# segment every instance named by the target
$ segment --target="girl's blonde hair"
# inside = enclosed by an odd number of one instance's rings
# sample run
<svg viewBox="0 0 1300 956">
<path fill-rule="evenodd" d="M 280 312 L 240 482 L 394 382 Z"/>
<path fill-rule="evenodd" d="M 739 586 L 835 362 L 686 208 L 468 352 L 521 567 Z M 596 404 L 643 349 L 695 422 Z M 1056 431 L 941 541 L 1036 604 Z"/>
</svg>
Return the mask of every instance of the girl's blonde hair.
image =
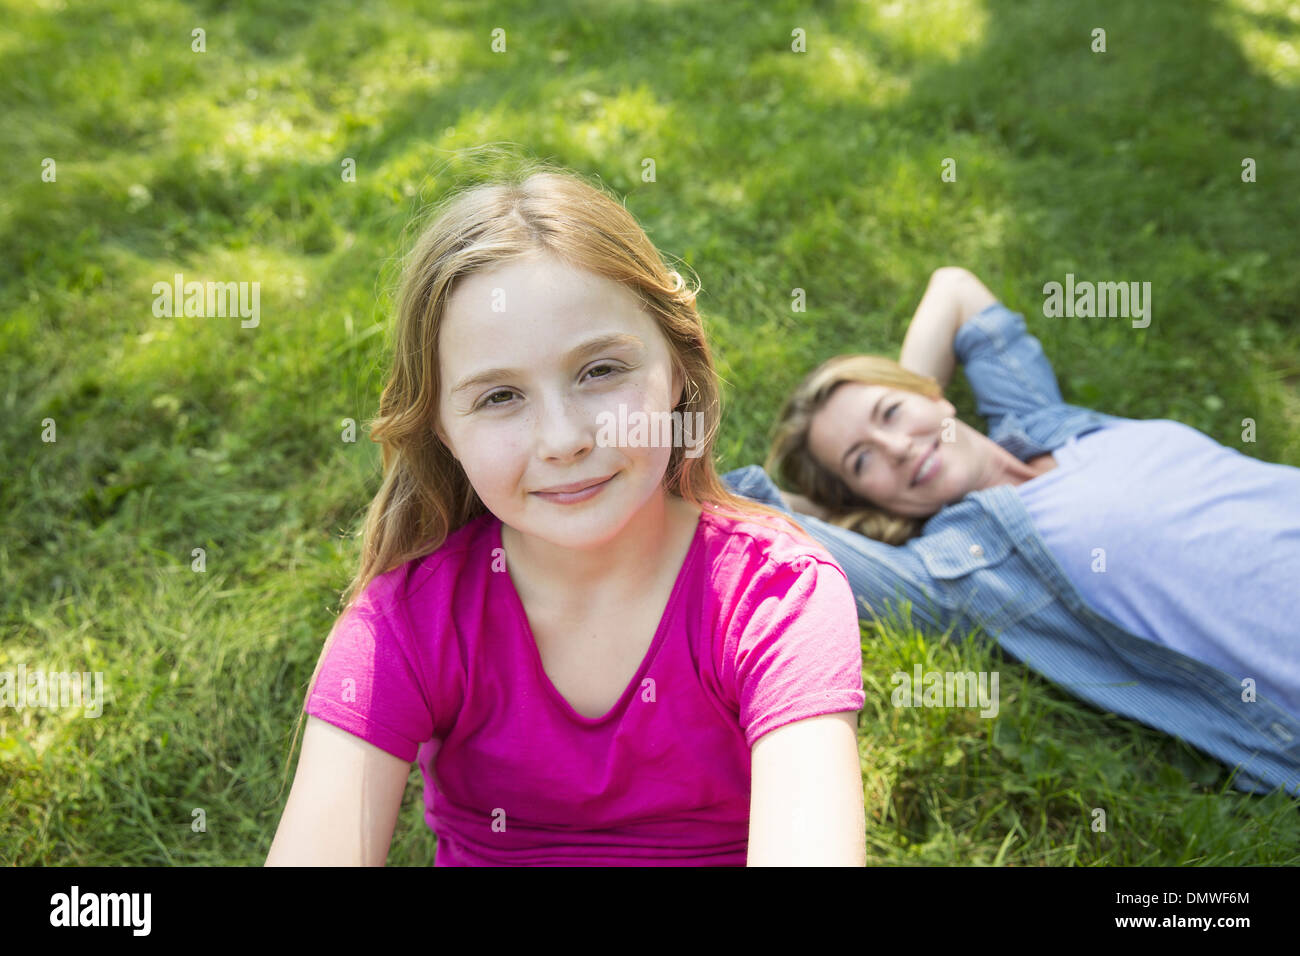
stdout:
<svg viewBox="0 0 1300 956">
<path fill-rule="evenodd" d="M 669 269 L 642 228 L 617 198 L 567 171 L 533 161 L 515 172 L 451 194 L 432 209 L 433 219 L 404 259 L 397 303 L 392 372 L 380 398 L 379 416 L 371 421 L 371 439 L 382 446 L 383 480 L 364 518 L 359 569 L 342 596 L 340 620 L 376 576 L 437 550 L 451 533 L 487 511 L 458 462 L 434 432 L 440 392 L 438 337 L 446 306 L 459 279 L 504 262 L 542 252 L 620 284 L 635 293 L 669 343 L 673 364 L 686 388 L 675 412 L 703 413 L 703 437 L 693 449 L 699 457 L 686 457 L 684 446 L 673 447 L 664 478 L 665 491 L 712 512 L 765 523 L 818 547 L 801 528 L 780 511 L 733 494 L 717 475 L 712 457 L 721 415 L 721 389 L 695 302 L 699 287 L 690 288 L 679 273 Z M 338 625 L 336 620 L 311 678 L 299 724 Z"/>
<path fill-rule="evenodd" d="M 920 533 L 924 520 L 896 514 L 872 504 L 851 491 L 841 477 L 815 459 L 808 444 L 812 419 L 828 402 L 835 389 L 846 383 L 883 386 L 913 392 L 935 400 L 942 398 L 942 389 L 935 379 L 909 371 L 890 359 L 868 355 L 842 355 L 825 361 L 806 377 L 787 400 L 780 413 L 766 467 L 781 485 L 821 506 L 829 512 L 828 522 L 889 544 L 900 545 Z"/>
</svg>

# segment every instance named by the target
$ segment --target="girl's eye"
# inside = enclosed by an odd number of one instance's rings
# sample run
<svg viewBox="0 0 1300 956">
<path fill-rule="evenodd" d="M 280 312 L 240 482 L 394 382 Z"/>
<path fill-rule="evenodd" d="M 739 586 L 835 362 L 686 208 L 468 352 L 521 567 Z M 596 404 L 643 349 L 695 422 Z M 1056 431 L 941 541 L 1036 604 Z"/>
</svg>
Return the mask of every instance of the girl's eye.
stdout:
<svg viewBox="0 0 1300 956">
<path fill-rule="evenodd" d="M 902 402 L 897 402 L 889 408 L 885 414 L 885 419 L 888 420 L 892 414 L 899 406 Z"/>
<path fill-rule="evenodd" d="M 609 378 L 613 374 L 625 371 L 621 368 L 610 364 L 595 365 L 586 373 L 596 379 Z M 512 396 L 516 394 L 512 389 L 501 389 L 488 394 L 479 405 L 478 408 L 500 406 L 508 404 L 509 399 L 499 402 L 493 400 L 497 395 Z M 606 374 L 597 375 L 593 373 L 602 369 L 607 370 Z"/>
<path fill-rule="evenodd" d="M 622 370 L 617 367 L 609 364 L 603 364 L 601 365 L 594 366 L 589 370 L 588 375 L 592 374 L 599 369 L 605 369 L 615 373 Z M 593 376 L 597 378 L 606 378 L 611 376 L 607 374 L 605 375 Z"/>
</svg>

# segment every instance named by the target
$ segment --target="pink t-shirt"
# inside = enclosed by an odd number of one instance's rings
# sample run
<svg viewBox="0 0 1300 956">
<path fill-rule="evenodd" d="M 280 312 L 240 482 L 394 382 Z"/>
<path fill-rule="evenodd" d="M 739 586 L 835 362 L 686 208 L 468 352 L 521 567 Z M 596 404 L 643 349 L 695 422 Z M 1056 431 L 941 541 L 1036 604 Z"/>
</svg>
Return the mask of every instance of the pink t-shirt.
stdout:
<svg viewBox="0 0 1300 956">
<path fill-rule="evenodd" d="M 618 702 L 600 719 L 581 716 L 548 679 L 519 597 L 504 564 L 500 519 L 485 513 L 451 534 L 440 548 L 375 578 L 341 620 L 305 711 L 407 761 L 418 758 L 425 782 L 426 821 L 438 837 L 435 865 L 746 865 L 752 746 L 762 734 L 797 720 L 864 706 L 860 636 L 854 598 L 844 573 L 821 547 L 760 523 L 717 514 L 705 508 L 648 652 Z"/>
</svg>

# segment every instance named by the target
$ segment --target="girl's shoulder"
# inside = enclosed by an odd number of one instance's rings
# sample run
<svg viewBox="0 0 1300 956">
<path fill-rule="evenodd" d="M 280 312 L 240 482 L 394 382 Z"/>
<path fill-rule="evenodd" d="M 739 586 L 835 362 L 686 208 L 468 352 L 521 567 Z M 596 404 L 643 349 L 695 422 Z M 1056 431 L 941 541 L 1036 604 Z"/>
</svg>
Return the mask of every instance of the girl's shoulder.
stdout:
<svg viewBox="0 0 1300 956">
<path fill-rule="evenodd" d="M 426 554 L 412 558 L 374 578 L 364 590 L 363 601 L 376 611 L 387 612 L 400 605 L 409 611 L 413 604 L 451 607 L 452 600 L 459 595 L 463 600 L 476 578 L 481 585 L 486 575 L 492 573 L 494 563 L 504 570 L 504 557 L 500 545 L 500 522 L 491 512 L 473 519 L 449 534 L 443 543 Z"/>
<path fill-rule="evenodd" d="M 710 573 L 726 572 L 723 578 L 735 582 L 737 577 L 757 574 L 769 567 L 802 571 L 816 561 L 839 568 L 827 550 L 794 522 L 782 520 L 779 516 L 735 514 L 713 505 L 705 505 L 701 514 L 701 528 L 705 538 L 705 558 Z"/>
</svg>

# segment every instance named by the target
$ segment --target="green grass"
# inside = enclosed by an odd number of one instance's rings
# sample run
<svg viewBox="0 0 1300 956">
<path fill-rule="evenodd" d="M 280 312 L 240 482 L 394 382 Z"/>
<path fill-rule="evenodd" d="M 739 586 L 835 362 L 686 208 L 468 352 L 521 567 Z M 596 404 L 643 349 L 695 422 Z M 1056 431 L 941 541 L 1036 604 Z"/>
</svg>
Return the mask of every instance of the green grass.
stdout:
<svg viewBox="0 0 1300 956">
<path fill-rule="evenodd" d="M 1174 418 L 1261 459 L 1300 465 L 1300 236 L 1294 227 L 1300 87 L 1295 5 L 1278 0 L 1155 0 L 1078 5 L 1014 0 L 752 6 L 652 3 L 440 4 L 435 18 L 420 4 L 283 3 L 255 14 L 229 3 L 3 1 L 0 132 L 11 166 L 0 204 L 0 362 L 3 368 L 0 665 L 104 671 L 109 700 L 97 721 L 62 712 L 0 712 L 0 862 L 99 865 L 261 863 L 279 819 L 292 721 L 356 555 L 350 532 L 377 485 L 378 447 L 340 441 L 343 420 L 372 417 L 384 379 L 394 262 L 413 214 L 482 164 L 468 148 L 504 141 L 613 186 L 662 250 L 692 266 L 704 284 L 700 302 L 727 390 L 720 469 L 764 460 L 768 430 L 784 396 L 813 364 L 839 351 L 895 352 L 930 271 L 944 264 L 966 265 L 1027 319 L 1054 363 L 1066 400 L 1132 418 Z M 1228 771 L 1178 741 L 1079 703 L 969 636 L 920 634 L 898 621 L 864 627 L 864 674 L 869 691 L 911 667 L 1001 671 L 1003 704 L 993 721 L 955 710 L 900 710 L 870 691 L 861 734 L 870 861 L 1010 864 L 1300 863 L 1300 818 L 1292 800 L 1228 790 Z M 1156 309 L 1145 332 L 1117 319 L 1043 320 L 1041 285 L 1069 272 L 1082 279 L 1151 281 Z M 151 285 L 179 271 L 191 280 L 260 280 L 262 323 L 254 333 L 233 320 L 153 317 Z M 389 862 L 428 865 L 435 854 L 414 769 Z M 960 415 L 976 422 L 968 386 L 952 390 Z M 1090 30 L 1106 28 L 1108 53 L 1090 53 Z M 508 54 L 489 50 L 492 28 L 507 30 Z M 808 53 L 790 53 L 792 29 L 807 31 Z M 1240 182 L 1245 156 L 1258 162 L 1258 183 Z M 940 182 L 943 158 L 957 159 L 958 181 Z M 794 287 L 807 290 L 808 312 L 790 311 Z M 643 157 L 656 159 L 657 182 L 640 181 Z M 341 182 L 342 158 L 356 159 L 357 182 Z M 206 29 L 206 54 L 190 51 L 193 28 Z M 57 182 L 40 181 L 43 158 L 57 160 Z M 1245 417 L 1257 421 L 1257 443 L 1240 442 Z M 1107 810 L 1107 832 L 1091 831 L 1092 809 Z M 56 420 L 57 443 L 40 441 L 43 419 Z M 190 570 L 192 549 L 206 549 L 206 572 Z"/>
</svg>

